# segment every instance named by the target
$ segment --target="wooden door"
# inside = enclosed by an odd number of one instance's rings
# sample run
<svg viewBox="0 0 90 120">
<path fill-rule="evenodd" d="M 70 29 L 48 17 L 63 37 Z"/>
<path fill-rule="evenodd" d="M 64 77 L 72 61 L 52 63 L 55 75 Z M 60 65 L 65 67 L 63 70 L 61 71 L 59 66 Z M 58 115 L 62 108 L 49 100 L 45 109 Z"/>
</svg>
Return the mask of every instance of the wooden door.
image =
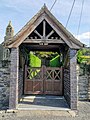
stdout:
<svg viewBox="0 0 90 120">
<path fill-rule="evenodd" d="M 58 95 L 62 95 L 62 70 L 61 68 L 53 67 L 47 67 L 43 66 L 39 68 L 38 67 L 36 68 L 27 68 L 27 65 L 25 68 L 25 81 L 24 94 L 45 94 Z"/>
</svg>

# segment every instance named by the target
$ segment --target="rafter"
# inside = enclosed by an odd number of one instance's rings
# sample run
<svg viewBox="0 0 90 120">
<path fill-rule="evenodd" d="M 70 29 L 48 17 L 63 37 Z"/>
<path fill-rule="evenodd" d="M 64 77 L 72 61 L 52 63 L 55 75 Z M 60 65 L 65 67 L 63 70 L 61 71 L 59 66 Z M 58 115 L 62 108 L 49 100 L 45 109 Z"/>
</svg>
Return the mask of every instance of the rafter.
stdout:
<svg viewBox="0 0 90 120">
<path fill-rule="evenodd" d="M 53 30 L 46 36 L 47 40 L 54 32 L 54 30 Z"/>
<path fill-rule="evenodd" d="M 42 35 L 39 35 L 41 34 L 37 32 L 39 31 L 35 30 L 34 33 L 36 33 L 41 39 L 42 37 Z"/>
</svg>

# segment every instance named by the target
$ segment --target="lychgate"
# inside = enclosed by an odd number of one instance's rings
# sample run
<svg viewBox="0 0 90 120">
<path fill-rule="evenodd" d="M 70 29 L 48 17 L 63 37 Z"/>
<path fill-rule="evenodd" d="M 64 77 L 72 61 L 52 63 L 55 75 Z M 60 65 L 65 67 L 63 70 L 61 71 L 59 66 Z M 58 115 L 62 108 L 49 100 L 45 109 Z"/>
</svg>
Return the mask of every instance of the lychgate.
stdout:
<svg viewBox="0 0 90 120">
<path fill-rule="evenodd" d="M 9 108 L 12 109 L 17 109 L 19 101 L 23 94 L 41 94 L 47 95 L 45 94 L 59 95 L 64 96 L 68 104 L 72 110 L 77 109 L 77 88 L 76 67 L 76 56 L 77 50 L 79 50 L 82 46 L 83 48 L 83 44 L 79 41 L 61 24 L 52 14 L 47 8 L 45 5 L 41 8 L 41 10 L 23 27 L 14 37 L 13 34 L 8 34 L 7 35 L 3 44 L 6 49 L 10 50 L 10 62 L 11 60 L 10 67 L 10 89 L 9 104 Z M 61 64 L 54 66 L 55 65 L 49 66 L 51 64 L 49 59 L 49 63 L 48 60 L 44 61 L 41 57 L 41 62 L 40 66 L 30 66 L 29 57 L 30 52 L 32 52 L 34 56 L 38 52 L 49 52 L 58 53 L 59 57 L 59 63 Z M 9 28 L 11 28 L 11 24 L 9 22 L 8 31 L 9 32 L 14 31 L 12 30 L 9 31 Z M 34 61 L 36 65 L 39 63 Z"/>
</svg>

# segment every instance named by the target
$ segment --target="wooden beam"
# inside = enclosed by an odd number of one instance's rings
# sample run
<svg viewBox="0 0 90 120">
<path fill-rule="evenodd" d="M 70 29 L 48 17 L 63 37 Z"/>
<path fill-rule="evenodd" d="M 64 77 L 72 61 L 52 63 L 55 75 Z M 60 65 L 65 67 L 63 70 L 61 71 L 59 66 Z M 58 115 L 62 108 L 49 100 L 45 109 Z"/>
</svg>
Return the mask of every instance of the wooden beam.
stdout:
<svg viewBox="0 0 90 120">
<path fill-rule="evenodd" d="M 47 40 L 54 32 L 54 30 L 52 30 L 46 37 Z"/>
<path fill-rule="evenodd" d="M 34 33 L 36 33 L 41 39 L 42 37 L 42 35 L 39 35 L 41 34 L 37 32 L 39 31 L 35 30 Z"/>
<path fill-rule="evenodd" d="M 23 43 L 38 43 L 42 42 L 45 43 L 43 42 L 52 43 L 66 43 L 61 39 L 46 39 L 48 40 L 44 39 L 46 40 L 38 39 L 25 39 L 27 40 L 23 41 Z"/>
<path fill-rule="evenodd" d="M 65 57 L 64 62 L 63 66 L 64 65 L 66 68 L 68 60 L 68 56 L 69 50 L 68 50 Z"/>
<path fill-rule="evenodd" d="M 47 37 L 46 36 L 46 21 L 43 21 L 43 38 Z"/>
</svg>

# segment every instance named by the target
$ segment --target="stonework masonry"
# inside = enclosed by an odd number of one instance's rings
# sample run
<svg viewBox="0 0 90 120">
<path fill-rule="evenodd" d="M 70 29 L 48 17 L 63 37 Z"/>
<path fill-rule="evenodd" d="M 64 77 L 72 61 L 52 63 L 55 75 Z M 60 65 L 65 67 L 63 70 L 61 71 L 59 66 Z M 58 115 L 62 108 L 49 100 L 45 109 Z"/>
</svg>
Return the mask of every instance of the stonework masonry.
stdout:
<svg viewBox="0 0 90 120">
<path fill-rule="evenodd" d="M 78 100 L 90 100 L 90 76 L 86 75 L 82 75 L 78 76 Z"/>
<path fill-rule="evenodd" d="M 77 77 L 76 70 L 76 50 L 69 49 L 68 57 L 69 59 L 69 64 L 68 68 L 65 68 L 64 71 L 64 95 L 71 109 L 74 110 L 75 109 L 76 111 L 77 107 L 77 94 L 78 96 L 77 91 L 77 79 L 76 75 Z"/>
<path fill-rule="evenodd" d="M 10 85 L 10 68 L 8 67 L 6 68 L 0 67 L 0 109 L 8 109 L 9 107 L 9 99 Z M 1 66 L 2 66 L 2 65 L 1 64 Z"/>
<path fill-rule="evenodd" d="M 77 95 L 78 97 L 77 90 L 77 77 L 76 64 L 77 64 L 76 55 L 77 51 L 75 50 L 70 49 L 70 105 L 71 109 L 74 109 L 72 110 L 77 109 Z"/>
<path fill-rule="evenodd" d="M 90 74 L 88 77 L 88 99 L 90 102 Z"/>
<path fill-rule="evenodd" d="M 17 48 L 12 48 L 11 51 L 11 61 L 10 74 L 10 90 L 9 103 L 9 109 L 16 109 L 18 104 L 18 86 L 19 72 L 19 49 Z"/>
<path fill-rule="evenodd" d="M 69 68 L 64 68 L 64 96 L 67 101 L 67 102 L 70 107 L 70 72 Z"/>
</svg>

